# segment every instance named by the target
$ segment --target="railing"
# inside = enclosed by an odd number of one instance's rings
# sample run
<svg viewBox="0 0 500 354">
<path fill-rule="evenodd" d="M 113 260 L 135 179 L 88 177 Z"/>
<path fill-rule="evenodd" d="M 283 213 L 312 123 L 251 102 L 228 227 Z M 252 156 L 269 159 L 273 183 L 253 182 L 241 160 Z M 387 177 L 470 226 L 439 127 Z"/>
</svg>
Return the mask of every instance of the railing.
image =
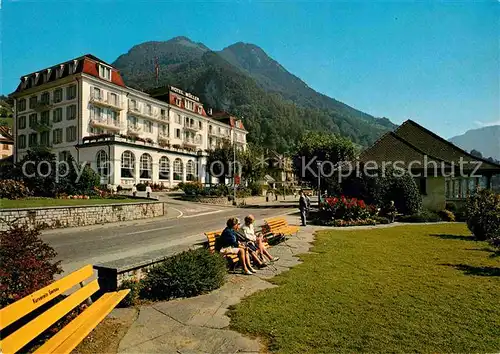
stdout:
<svg viewBox="0 0 500 354">
<path fill-rule="evenodd" d="M 121 103 L 118 99 L 115 100 L 107 99 L 101 96 L 91 96 L 90 101 L 93 104 L 99 105 L 111 108 L 119 109 L 119 110 L 123 109 Z"/>
<path fill-rule="evenodd" d="M 112 130 L 118 130 L 118 131 L 122 129 L 124 125 L 121 123 L 115 120 L 111 119 L 98 118 L 95 118 L 91 119 L 91 125 L 95 127 L 101 127 Z"/>
<path fill-rule="evenodd" d="M 192 124 L 184 123 L 184 128 L 188 130 L 199 131 L 200 129 L 198 124 Z"/>
<path fill-rule="evenodd" d="M 143 112 L 137 107 L 129 107 L 128 112 L 130 114 L 136 116 L 145 117 L 147 118 L 160 119 L 160 115 L 157 113 L 153 113 L 153 111 L 149 112 Z"/>
<path fill-rule="evenodd" d="M 162 141 L 167 142 L 170 140 L 169 135 L 168 133 L 164 133 L 160 132 L 158 135 L 158 141 Z"/>
<path fill-rule="evenodd" d="M 185 145 L 189 145 L 193 146 L 196 145 L 200 145 L 202 144 L 202 140 L 201 139 L 197 139 L 185 138 L 184 137 L 183 142 Z"/>
<path fill-rule="evenodd" d="M 138 135 L 140 134 L 142 130 L 141 127 L 136 124 L 130 124 L 127 126 L 127 130 L 128 134 L 134 135 Z"/>
</svg>

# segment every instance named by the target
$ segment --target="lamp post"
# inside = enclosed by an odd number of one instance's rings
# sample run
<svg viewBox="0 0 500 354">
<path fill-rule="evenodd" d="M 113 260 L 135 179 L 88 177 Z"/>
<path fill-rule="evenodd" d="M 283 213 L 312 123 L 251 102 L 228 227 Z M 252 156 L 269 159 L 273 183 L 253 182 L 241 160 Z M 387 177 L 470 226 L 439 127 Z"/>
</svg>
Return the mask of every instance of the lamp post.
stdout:
<svg viewBox="0 0 500 354">
<path fill-rule="evenodd" d="M 320 208 L 321 190 L 320 186 L 321 170 L 321 166 L 322 162 L 321 161 L 317 161 L 318 173 L 318 209 Z"/>
<path fill-rule="evenodd" d="M 233 205 L 234 205 L 238 204 L 236 202 L 236 146 L 235 139 L 234 128 L 232 129 L 233 149 L 233 193 Z"/>
</svg>

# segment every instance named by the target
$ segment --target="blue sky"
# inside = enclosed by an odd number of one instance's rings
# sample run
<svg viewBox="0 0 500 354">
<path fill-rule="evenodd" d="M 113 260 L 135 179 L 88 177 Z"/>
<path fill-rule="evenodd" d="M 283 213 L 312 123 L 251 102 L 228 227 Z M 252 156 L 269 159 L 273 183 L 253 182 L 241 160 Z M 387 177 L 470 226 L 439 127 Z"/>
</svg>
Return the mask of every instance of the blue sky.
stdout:
<svg viewBox="0 0 500 354">
<path fill-rule="evenodd" d="M 2 57 L 0 93 L 6 94 L 13 91 L 22 75 L 86 53 L 91 53 L 110 62 L 136 44 L 152 40 L 166 40 L 182 34 L 217 51 L 237 41 L 257 44 L 290 71 L 316 90 L 375 116 L 386 116 L 396 123 L 411 118 L 447 138 L 487 124 L 500 123 L 500 60 L 499 35 L 500 1 L 411 2 L 401 1 L 379 2 L 247 2 L 113 1 L 45 1 L 1 0 L 2 4 L 1 17 L 1 49 Z"/>
</svg>

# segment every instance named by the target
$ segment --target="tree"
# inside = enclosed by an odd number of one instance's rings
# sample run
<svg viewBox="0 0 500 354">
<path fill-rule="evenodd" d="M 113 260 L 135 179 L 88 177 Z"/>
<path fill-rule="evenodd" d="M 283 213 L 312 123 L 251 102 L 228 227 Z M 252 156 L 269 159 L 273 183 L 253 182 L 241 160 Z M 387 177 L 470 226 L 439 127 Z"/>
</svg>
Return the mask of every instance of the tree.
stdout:
<svg viewBox="0 0 500 354">
<path fill-rule="evenodd" d="M 483 156 L 481 152 L 477 150 L 473 149 L 474 150 L 471 150 L 470 154 L 474 156 L 475 157 L 479 158 L 483 158 Z"/>
<path fill-rule="evenodd" d="M 313 185 L 317 185 L 318 175 L 318 170 L 317 161 L 321 162 L 321 173 L 323 177 L 321 179 L 322 189 L 326 189 L 331 192 L 338 191 L 337 174 L 332 171 L 337 167 L 340 162 L 350 161 L 354 160 L 356 153 L 356 149 L 353 143 L 349 139 L 333 134 L 321 132 L 307 132 L 297 144 L 296 152 L 293 155 L 293 166 L 296 174 L 301 181 Z"/>
</svg>

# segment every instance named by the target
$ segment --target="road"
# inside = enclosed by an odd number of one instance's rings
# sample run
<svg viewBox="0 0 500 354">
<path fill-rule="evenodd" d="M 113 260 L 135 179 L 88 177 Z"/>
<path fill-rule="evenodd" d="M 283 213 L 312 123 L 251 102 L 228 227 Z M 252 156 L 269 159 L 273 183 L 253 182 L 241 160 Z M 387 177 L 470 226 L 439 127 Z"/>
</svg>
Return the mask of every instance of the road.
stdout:
<svg viewBox="0 0 500 354">
<path fill-rule="evenodd" d="M 244 209 L 220 206 L 209 206 L 167 198 L 163 201 L 168 202 L 167 216 L 158 218 L 76 228 L 53 230 L 45 231 L 42 235 L 42 239 L 52 246 L 57 252 L 65 273 L 71 272 L 86 264 L 102 264 L 106 263 L 121 264 L 128 264 L 147 259 L 173 254 L 205 241 L 204 231 L 222 229 L 225 225 L 225 221 L 232 216 L 238 217 L 242 220 L 245 215 L 254 214 L 259 225 L 264 218 L 296 211 L 294 208 L 248 208 Z"/>
</svg>

